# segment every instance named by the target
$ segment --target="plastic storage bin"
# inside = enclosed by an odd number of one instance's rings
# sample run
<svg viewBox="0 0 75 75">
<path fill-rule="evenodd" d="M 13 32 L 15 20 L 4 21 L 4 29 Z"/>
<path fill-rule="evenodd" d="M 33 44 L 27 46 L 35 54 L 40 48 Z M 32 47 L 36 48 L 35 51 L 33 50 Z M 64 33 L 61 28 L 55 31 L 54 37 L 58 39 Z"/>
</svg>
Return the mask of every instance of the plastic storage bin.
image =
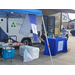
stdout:
<svg viewBox="0 0 75 75">
<path fill-rule="evenodd" d="M 4 47 L 2 50 L 2 54 L 4 59 L 6 59 L 11 58 L 11 47 L 6 47 L 6 51 L 5 49 Z M 13 59 L 15 55 L 15 48 L 12 48 L 12 57 Z M 6 54 L 4 53 L 6 52 Z M 6 57 L 4 56 L 6 55 Z"/>
<path fill-rule="evenodd" d="M 20 46 L 19 49 L 19 55 L 21 56 L 25 55 L 24 54 L 25 47 L 24 46 Z"/>
<path fill-rule="evenodd" d="M 35 47 L 29 46 L 26 45 L 26 48 L 28 52 L 32 57 L 34 59 L 40 58 L 39 57 L 39 48 Z M 25 48 L 24 44 L 23 46 L 20 46 L 19 49 L 19 55 L 23 56 Z"/>
<path fill-rule="evenodd" d="M 31 58 L 35 59 L 39 58 L 39 48 L 30 46 L 26 46 L 28 53 L 33 57 Z"/>
</svg>

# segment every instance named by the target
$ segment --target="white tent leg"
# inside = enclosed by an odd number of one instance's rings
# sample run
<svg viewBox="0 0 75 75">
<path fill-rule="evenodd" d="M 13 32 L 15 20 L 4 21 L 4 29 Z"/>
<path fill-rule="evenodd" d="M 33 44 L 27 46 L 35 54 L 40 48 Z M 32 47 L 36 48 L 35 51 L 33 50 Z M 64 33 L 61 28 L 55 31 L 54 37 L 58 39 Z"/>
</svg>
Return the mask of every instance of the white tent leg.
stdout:
<svg viewBox="0 0 75 75">
<path fill-rule="evenodd" d="M 43 25 L 46 36 L 47 44 L 49 52 L 52 65 L 53 65 L 53 62 L 50 49 L 48 40 L 46 30 L 44 21 L 43 16 L 42 14 L 42 17 Z"/>
</svg>

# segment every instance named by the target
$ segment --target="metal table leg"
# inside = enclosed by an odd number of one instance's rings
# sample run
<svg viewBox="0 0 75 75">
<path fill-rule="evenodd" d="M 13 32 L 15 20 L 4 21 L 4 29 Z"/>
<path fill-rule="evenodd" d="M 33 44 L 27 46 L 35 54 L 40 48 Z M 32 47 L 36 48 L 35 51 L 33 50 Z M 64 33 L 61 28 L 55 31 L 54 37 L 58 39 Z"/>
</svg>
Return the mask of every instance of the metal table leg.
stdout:
<svg viewBox="0 0 75 75">
<path fill-rule="evenodd" d="M 2 49 L 3 55 L 2 55 L 4 59 L 4 49 L 3 51 Z"/>
<path fill-rule="evenodd" d="M 6 46 L 5 48 L 5 62 L 6 60 Z"/>
<path fill-rule="evenodd" d="M 12 62 L 12 46 L 11 48 L 11 64 Z"/>
</svg>

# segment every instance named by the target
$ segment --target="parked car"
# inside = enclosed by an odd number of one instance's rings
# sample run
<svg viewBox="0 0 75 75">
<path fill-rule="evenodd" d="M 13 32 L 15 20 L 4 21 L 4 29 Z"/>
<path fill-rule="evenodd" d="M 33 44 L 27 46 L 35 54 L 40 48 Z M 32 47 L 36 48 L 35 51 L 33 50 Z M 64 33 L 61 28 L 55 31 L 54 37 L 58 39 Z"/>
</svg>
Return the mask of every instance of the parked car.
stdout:
<svg viewBox="0 0 75 75">
<path fill-rule="evenodd" d="M 73 35 L 71 36 L 75 36 L 75 30 L 74 29 L 69 32 Z"/>
</svg>

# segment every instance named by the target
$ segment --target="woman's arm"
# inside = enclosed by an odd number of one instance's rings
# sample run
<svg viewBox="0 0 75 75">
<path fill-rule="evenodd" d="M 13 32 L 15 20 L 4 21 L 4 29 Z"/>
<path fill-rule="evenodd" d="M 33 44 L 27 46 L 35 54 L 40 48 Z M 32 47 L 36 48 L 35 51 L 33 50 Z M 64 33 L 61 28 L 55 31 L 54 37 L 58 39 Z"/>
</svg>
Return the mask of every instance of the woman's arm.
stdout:
<svg viewBox="0 0 75 75">
<path fill-rule="evenodd" d="M 41 41 L 46 42 L 42 39 L 41 37 Z"/>
</svg>

